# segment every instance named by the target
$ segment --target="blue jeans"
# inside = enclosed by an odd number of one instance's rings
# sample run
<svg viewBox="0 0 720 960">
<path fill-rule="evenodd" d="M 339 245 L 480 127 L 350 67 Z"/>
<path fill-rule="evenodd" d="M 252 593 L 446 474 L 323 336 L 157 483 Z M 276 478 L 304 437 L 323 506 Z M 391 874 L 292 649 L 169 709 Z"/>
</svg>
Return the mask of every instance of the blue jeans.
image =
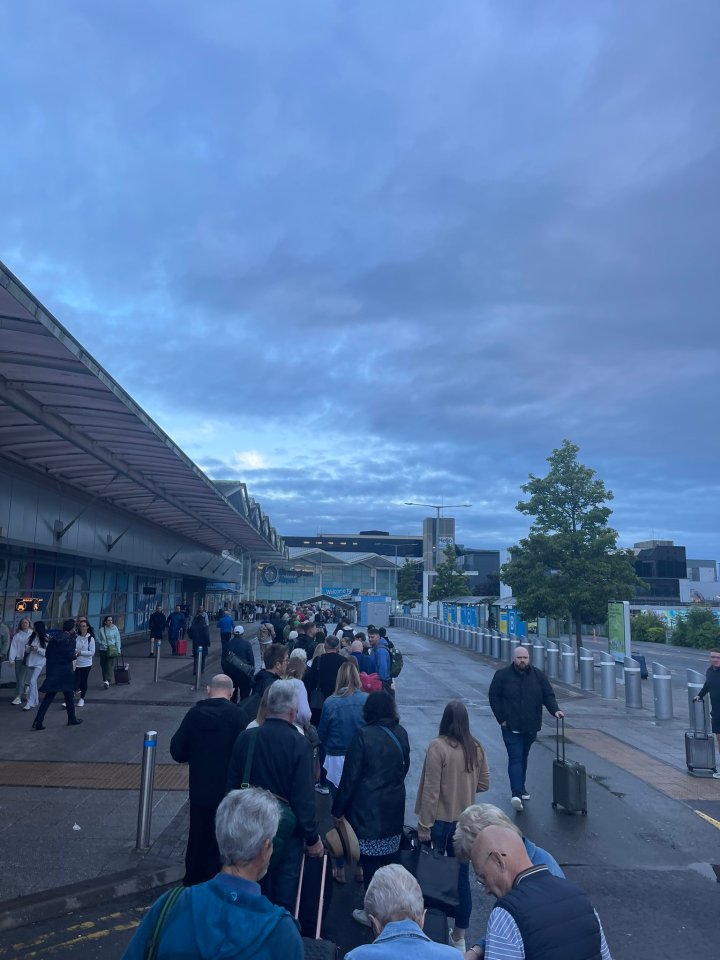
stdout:
<svg viewBox="0 0 720 960">
<path fill-rule="evenodd" d="M 529 751 L 536 738 L 536 732 L 523 734 L 510 731 L 505 727 L 501 727 L 503 738 L 508 755 L 508 772 L 512 796 L 520 797 L 526 790 L 526 774 Z"/>
<path fill-rule="evenodd" d="M 459 867 L 458 890 L 459 907 L 455 919 L 455 927 L 462 929 L 468 929 L 472 907 L 472 899 L 469 875 L 469 863 L 461 863 Z M 437 820 L 431 829 L 431 840 L 434 850 L 445 851 L 449 857 L 454 857 L 453 836 L 457 823 Z"/>
</svg>

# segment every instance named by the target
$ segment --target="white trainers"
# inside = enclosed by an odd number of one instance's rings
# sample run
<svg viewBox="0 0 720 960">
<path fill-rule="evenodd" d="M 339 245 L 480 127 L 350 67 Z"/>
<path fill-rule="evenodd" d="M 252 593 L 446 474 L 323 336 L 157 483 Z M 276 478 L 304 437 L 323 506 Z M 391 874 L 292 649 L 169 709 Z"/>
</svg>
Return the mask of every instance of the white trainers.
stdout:
<svg viewBox="0 0 720 960">
<path fill-rule="evenodd" d="M 523 804 L 521 798 L 518 796 L 513 796 L 511 799 L 511 805 L 515 811 L 519 812 L 523 812 Z"/>
<path fill-rule="evenodd" d="M 451 931 L 449 938 L 449 945 L 458 950 L 463 956 L 466 951 L 466 942 L 464 937 L 456 940 L 453 936 L 453 931 Z"/>
<path fill-rule="evenodd" d="M 16 697 L 16 698 L 12 700 L 12 705 L 19 705 L 23 702 L 22 701 L 20 697 Z"/>
<path fill-rule="evenodd" d="M 85 702 L 84 698 L 79 698 L 76 705 L 78 707 L 84 707 L 85 703 Z"/>
<path fill-rule="evenodd" d="M 32 710 L 33 708 L 32 704 L 26 703 L 23 707 L 22 709 L 26 711 Z"/>
<path fill-rule="evenodd" d="M 712 776 L 715 780 L 716 779 L 720 780 L 720 772 L 716 772 L 712 774 Z"/>
<path fill-rule="evenodd" d="M 364 909 L 354 909 L 352 915 L 354 920 L 362 925 L 367 927 L 371 927 L 371 923 L 367 914 Z"/>
<path fill-rule="evenodd" d="M 527 801 L 531 798 L 529 793 L 525 792 L 523 792 L 521 796 L 522 801 Z"/>
<path fill-rule="evenodd" d="M 103 688 L 105 689 L 109 689 L 110 684 L 109 683 L 106 679 L 104 682 L 103 680 Z"/>
</svg>

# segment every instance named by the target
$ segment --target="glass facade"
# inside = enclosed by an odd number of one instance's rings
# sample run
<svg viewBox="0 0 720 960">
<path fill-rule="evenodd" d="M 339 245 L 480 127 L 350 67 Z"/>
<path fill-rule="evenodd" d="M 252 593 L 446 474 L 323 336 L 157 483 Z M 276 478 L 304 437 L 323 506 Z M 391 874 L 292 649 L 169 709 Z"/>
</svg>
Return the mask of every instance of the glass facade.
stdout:
<svg viewBox="0 0 720 960">
<path fill-rule="evenodd" d="M 172 577 L 163 577 L 154 572 L 121 570 L 93 565 L 81 559 L 66 558 L 53 562 L 30 555 L 0 556 L 0 616 L 4 623 L 15 626 L 24 615 L 33 620 L 43 620 L 49 628 L 60 626 L 63 620 L 70 617 L 86 616 L 97 629 L 104 616 L 112 615 L 122 634 L 146 630 L 148 619 L 158 602 L 166 609 L 182 599 L 182 580 Z"/>
<path fill-rule="evenodd" d="M 266 565 L 259 571 L 256 594 L 259 600 L 296 602 L 321 593 L 340 598 L 348 597 L 355 589 L 361 595 L 395 596 L 395 571 L 391 569 L 378 569 L 362 563 L 342 564 L 308 562 L 304 558 L 301 564 Z"/>
</svg>

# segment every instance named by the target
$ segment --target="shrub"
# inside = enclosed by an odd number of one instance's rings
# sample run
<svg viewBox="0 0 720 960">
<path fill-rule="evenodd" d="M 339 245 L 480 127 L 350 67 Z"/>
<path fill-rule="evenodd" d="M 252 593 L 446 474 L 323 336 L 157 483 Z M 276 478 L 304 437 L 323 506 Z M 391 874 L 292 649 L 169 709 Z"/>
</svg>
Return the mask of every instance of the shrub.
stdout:
<svg viewBox="0 0 720 960">
<path fill-rule="evenodd" d="M 686 617 L 679 621 L 673 633 L 672 642 L 678 645 L 703 649 L 709 649 L 720 646 L 720 624 L 715 617 L 711 608 L 698 606 L 689 610 Z"/>
<path fill-rule="evenodd" d="M 643 611 L 631 617 L 630 623 L 631 629 L 631 637 L 633 642 L 643 642 L 666 643 L 666 629 L 664 620 L 651 612 Z"/>
</svg>

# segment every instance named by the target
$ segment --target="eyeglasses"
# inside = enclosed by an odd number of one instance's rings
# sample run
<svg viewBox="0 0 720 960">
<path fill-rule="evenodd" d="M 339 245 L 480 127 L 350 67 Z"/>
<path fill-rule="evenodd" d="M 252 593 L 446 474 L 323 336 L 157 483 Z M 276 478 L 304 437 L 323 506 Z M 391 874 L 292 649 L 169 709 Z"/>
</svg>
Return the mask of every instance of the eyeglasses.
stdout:
<svg viewBox="0 0 720 960">
<path fill-rule="evenodd" d="M 486 878 L 484 874 L 476 872 L 475 877 L 475 881 L 480 887 L 485 888 L 486 886 Z M 506 857 L 506 854 L 499 851 L 493 851 L 491 850 L 488 854 L 483 864 L 483 870 L 489 858 L 495 853 L 502 857 Z"/>
</svg>

